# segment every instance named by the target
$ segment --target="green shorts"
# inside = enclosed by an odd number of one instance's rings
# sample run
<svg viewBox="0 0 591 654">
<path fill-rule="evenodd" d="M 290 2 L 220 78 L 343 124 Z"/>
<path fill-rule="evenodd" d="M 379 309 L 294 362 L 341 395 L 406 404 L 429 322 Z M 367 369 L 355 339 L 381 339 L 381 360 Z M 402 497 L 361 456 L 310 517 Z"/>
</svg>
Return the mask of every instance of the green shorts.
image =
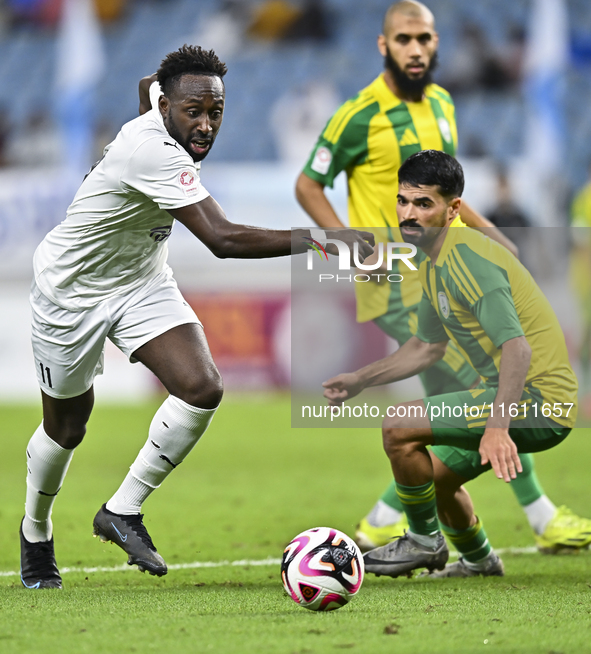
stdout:
<svg viewBox="0 0 591 654">
<path fill-rule="evenodd" d="M 481 386 L 475 389 L 442 395 L 424 400 L 433 433 L 434 441 L 431 451 L 448 467 L 459 475 L 468 479 L 472 479 L 490 468 L 489 464 L 482 466 L 480 462 L 479 446 L 490 411 L 490 404 L 494 402 L 498 388 Z M 511 422 L 509 433 L 520 453 L 530 453 L 542 451 L 552 448 L 565 439 L 571 431 L 571 427 L 566 427 L 543 415 L 537 401 L 526 388 L 517 406 L 511 407 L 511 412 L 519 414 Z M 570 410 L 575 411 L 574 405 Z"/>
</svg>

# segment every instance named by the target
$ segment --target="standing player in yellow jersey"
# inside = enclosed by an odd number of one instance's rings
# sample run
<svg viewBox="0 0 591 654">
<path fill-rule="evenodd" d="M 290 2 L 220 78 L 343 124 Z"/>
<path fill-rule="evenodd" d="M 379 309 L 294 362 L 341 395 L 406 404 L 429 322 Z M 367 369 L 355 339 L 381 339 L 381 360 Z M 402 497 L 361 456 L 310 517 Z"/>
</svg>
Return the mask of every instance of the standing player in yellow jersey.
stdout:
<svg viewBox="0 0 591 654">
<path fill-rule="evenodd" d="M 329 121 L 296 184 L 296 196 L 303 208 L 321 228 L 332 229 L 344 226 L 324 193 L 325 186 L 332 187 L 335 177 L 343 170 L 347 172 L 349 195 L 349 226 L 375 229 L 377 240 L 402 242 L 396 212 L 397 175 L 399 167 L 410 155 L 425 149 L 439 150 L 455 157 L 457 141 L 454 105 L 449 93 L 431 81 L 431 74 L 436 65 L 438 38 L 431 11 L 419 2 L 405 0 L 390 6 L 385 15 L 382 34 L 378 37 L 378 47 L 385 61 L 385 72 L 342 106 Z M 563 507 L 557 509 L 544 493 L 536 477 L 532 455 L 521 456 L 523 471 L 511 485 L 534 531 L 538 546 L 542 551 L 554 552 L 562 548 L 586 547 L 591 541 L 591 521 L 579 518 Z M 372 320 L 385 332 L 402 345 L 416 333 L 417 309 L 422 293 L 418 279 L 405 275 L 404 284 L 356 284 L 357 317 L 360 322 Z M 366 517 L 361 520 L 356 536 L 363 550 L 382 545 L 394 536 L 401 535 L 408 525 L 393 482 Z M 419 374 L 427 396 L 463 390 L 472 387 L 477 378 L 473 369 L 450 343 L 443 359 Z M 514 252 L 514 246 L 492 224 L 463 202 L 462 219 L 465 224 L 484 232 Z"/>
</svg>

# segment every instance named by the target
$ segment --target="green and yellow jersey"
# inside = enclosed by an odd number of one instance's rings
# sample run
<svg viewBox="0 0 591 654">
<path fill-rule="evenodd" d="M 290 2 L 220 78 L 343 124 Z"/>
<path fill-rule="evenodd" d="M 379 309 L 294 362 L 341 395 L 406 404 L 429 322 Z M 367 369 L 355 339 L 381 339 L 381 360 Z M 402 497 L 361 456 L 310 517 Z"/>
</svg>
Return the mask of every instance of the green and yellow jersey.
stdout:
<svg viewBox="0 0 591 654">
<path fill-rule="evenodd" d="M 454 105 L 449 94 L 438 85 L 432 84 L 426 87 L 423 100 L 415 103 L 402 101 L 391 92 L 382 74 L 356 96 L 341 106 L 329 121 L 318 141 L 304 169 L 305 174 L 321 184 L 331 187 L 337 175 L 344 170 L 348 179 L 348 203 L 349 225 L 354 228 L 383 228 L 375 235 L 380 241 L 402 242 L 396 211 L 399 167 L 410 155 L 425 149 L 436 149 L 455 156 L 457 141 Z M 403 274 L 404 282 L 397 284 L 356 284 L 357 296 L 357 315 L 360 322 L 372 320 L 387 313 L 395 313 L 398 304 L 401 312 L 417 305 L 422 295 L 419 280 L 403 264 L 401 268 L 392 272 Z"/>
<path fill-rule="evenodd" d="M 486 386 L 498 386 L 502 344 L 510 339 L 525 335 L 532 350 L 532 358 L 526 380 L 526 391 L 537 405 L 575 403 L 567 417 L 554 417 L 555 422 L 571 428 L 576 420 L 577 381 L 570 365 L 564 337 L 557 318 L 548 301 L 524 266 L 501 245 L 475 230 L 467 228 L 458 217 L 450 226 L 434 266 L 428 257 L 422 263 L 419 271 L 423 295 L 418 311 L 418 337 L 425 342 L 453 341 L 464 357 L 480 375 Z"/>
</svg>

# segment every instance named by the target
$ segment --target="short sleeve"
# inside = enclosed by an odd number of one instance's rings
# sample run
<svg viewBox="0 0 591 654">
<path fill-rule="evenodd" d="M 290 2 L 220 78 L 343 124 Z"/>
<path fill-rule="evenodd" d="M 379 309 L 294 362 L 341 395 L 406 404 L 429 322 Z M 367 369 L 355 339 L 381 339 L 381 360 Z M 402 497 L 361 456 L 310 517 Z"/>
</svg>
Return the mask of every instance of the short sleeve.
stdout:
<svg viewBox="0 0 591 654">
<path fill-rule="evenodd" d="M 303 170 L 308 177 L 326 186 L 332 187 L 338 174 L 349 167 L 360 164 L 367 158 L 368 150 L 367 140 L 369 119 L 378 109 L 377 102 L 350 117 L 343 127 L 343 113 L 348 105 L 343 105 L 329 121 L 322 134 L 319 138 Z"/>
<path fill-rule="evenodd" d="M 449 337 L 442 324 L 440 319 L 427 294 L 424 292 L 418 307 L 418 327 L 416 335 L 421 341 L 428 343 L 436 343 L 450 340 Z"/>
<path fill-rule="evenodd" d="M 128 162 L 121 177 L 121 181 L 128 186 L 140 192 L 158 204 L 159 208 L 166 210 L 176 209 L 199 202 L 210 195 L 201 184 L 198 169 L 185 151 L 171 138 L 153 138 L 146 141 L 137 148 Z"/>
<path fill-rule="evenodd" d="M 524 335 L 513 300 L 510 288 L 502 287 L 491 291 L 482 296 L 472 307 L 472 312 L 496 348 L 500 348 L 504 342 Z"/>
</svg>

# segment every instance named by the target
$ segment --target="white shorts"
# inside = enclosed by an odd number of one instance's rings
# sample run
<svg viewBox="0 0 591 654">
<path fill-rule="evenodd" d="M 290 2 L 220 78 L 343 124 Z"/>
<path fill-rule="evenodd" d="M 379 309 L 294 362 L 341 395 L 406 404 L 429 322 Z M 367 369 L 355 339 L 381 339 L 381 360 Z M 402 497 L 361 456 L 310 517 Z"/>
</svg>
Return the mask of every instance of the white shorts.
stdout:
<svg viewBox="0 0 591 654">
<path fill-rule="evenodd" d="M 194 311 L 184 299 L 169 269 L 152 279 L 144 286 L 131 293 L 104 301 L 89 310 L 74 312 L 60 308 L 45 296 L 33 281 L 30 298 L 32 309 L 32 344 L 38 379 L 41 389 L 49 396 L 60 399 L 75 397 L 84 393 L 93 385 L 95 376 L 103 372 L 105 339 L 109 338 L 134 364 L 133 352 L 154 338 L 181 324 L 194 323 L 201 324 Z"/>
</svg>

